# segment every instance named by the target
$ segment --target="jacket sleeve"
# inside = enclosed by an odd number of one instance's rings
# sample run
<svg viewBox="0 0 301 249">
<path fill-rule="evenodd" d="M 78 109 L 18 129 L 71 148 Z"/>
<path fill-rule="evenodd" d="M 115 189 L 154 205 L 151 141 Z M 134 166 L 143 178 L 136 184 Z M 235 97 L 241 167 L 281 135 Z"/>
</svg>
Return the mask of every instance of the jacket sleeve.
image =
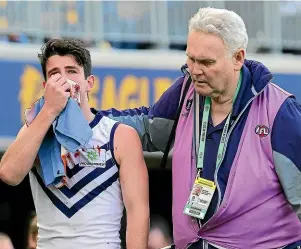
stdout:
<svg viewBox="0 0 301 249">
<path fill-rule="evenodd" d="M 287 199 L 292 206 L 301 221 L 301 106 L 294 97 L 289 97 L 282 105 L 275 119 L 272 132 L 272 145 L 275 168 Z"/>
<path fill-rule="evenodd" d="M 178 107 L 181 94 L 182 85 L 184 80 L 184 76 L 175 81 L 170 88 L 165 91 L 157 102 L 153 105 L 149 107 L 144 107 L 144 106 L 137 108 L 122 110 L 118 110 L 113 108 L 105 111 L 98 111 L 103 115 L 130 126 L 134 128 L 138 133 L 140 137 L 144 151 L 152 152 L 157 151 L 164 151 L 174 122 Z"/>
</svg>

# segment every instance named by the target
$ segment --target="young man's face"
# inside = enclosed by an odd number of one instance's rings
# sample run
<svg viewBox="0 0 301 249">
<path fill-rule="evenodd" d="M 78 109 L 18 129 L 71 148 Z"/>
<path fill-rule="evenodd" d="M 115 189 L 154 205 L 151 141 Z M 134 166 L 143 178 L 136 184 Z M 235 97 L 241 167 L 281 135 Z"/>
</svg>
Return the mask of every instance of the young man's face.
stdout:
<svg viewBox="0 0 301 249">
<path fill-rule="evenodd" d="M 86 96 L 93 86 L 94 80 L 94 76 L 89 76 L 86 80 L 83 67 L 79 65 L 73 57 L 68 55 L 64 56 L 55 55 L 50 57 L 49 58 L 46 64 L 46 79 L 49 80 L 53 75 L 58 74 L 67 79 L 69 79 L 73 81 L 79 85 L 80 89 L 80 95 L 82 96 Z"/>
</svg>

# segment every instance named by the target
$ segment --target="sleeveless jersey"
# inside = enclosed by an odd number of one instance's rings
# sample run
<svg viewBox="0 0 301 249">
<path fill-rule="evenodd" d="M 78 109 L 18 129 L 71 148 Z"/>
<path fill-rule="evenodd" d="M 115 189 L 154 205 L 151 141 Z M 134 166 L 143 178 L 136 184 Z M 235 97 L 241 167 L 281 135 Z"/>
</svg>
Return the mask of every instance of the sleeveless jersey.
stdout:
<svg viewBox="0 0 301 249">
<path fill-rule="evenodd" d="M 66 184 L 60 188 L 56 188 L 53 186 L 46 187 L 43 182 L 39 172 L 39 168 L 34 168 L 30 173 L 30 183 L 38 219 L 38 225 L 39 229 L 38 238 L 38 249 L 60 249 L 70 248 L 74 249 L 78 248 L 101 249 L 120 249 L 120 238 L 119 234 L 124 205 L 123 204 L 119 179 L 119 168 L 114 158 L 113 149 L 113 143 L 114 133 L 119 123 L 106 117 L 97 114 L 94 119 L 90 124 L 93 131 L 93 136 L 89 143 L 85 148 L 81 148 L 73 154 L 62 149 L 62 158 L 66 164 Z"/>
</svg>

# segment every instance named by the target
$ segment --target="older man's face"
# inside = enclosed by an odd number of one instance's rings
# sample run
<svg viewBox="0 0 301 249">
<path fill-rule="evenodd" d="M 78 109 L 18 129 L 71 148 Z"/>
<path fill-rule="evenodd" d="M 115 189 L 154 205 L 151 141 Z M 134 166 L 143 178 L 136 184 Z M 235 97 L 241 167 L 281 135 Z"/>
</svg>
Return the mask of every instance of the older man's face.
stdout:
<svg viewBox="0 0 301 249">
<path fill-rule="evenodd" d="M 186 53 L 187 55 L 187 62 L 192 78 L 195 89 L 197 93 L 203 96 L 211 96 L 222 94 L 227 88 L 229 83 L 233 78 L 235 69 L 233 61 L 222 39 L 216 35 L 202 32 L 191 31 L 188 36 Z"/>
</svg>

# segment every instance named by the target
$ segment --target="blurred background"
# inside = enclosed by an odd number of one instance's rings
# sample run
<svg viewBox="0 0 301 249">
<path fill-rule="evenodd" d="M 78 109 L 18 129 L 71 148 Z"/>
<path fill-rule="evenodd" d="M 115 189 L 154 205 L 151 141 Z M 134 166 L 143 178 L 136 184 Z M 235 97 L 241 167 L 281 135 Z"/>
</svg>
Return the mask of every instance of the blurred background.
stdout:
<svg viewBox="0 0 301 249">
<path fill-rule="evenodd" d="M 301 2 L 297 1 L 6 1 L 0 0 L 0 75 L 1 79 L 0 104 L 0 153 L 4 152 L 8 145 L 12 142 L 23 123 L 23 112 L 43 93 L 42 84 L 43 79 L 37 55 L 42 44 L 51 38 L 64 38 L 71 37 L 83 40 L 91 51 L 93 67 L 93 72 L 96 76 L 97 82 L 90 96 L 90 103 L 97 109 L 105 109 L 113 107 L 124 109 L 143 105 L 148 106 L 153 104 L 181 73 L 179 69 L 185 62 L 185 55 L 188 20 L 201 7 L 207 6 L 225 8 L 236 11 L 244 19 L 249 35 L 249 43 L 247 58 L 261 61 L 273 71 L 275 83 L 296 95 L 297 99 L 301 102 Z M 18 187 L 9 187 L 0 181 L 0 231 L 8 235 L 17 249 L 35 248 L 34 240 L 36 235 L 34 208 L 27 177 Z M 171 182 L 170 159 L 167 169 L 163 171 L 158 169 L 162 153 L 144 153 L 149 170 L 150 182 L 150 198 L 152 218 L 152 227 L 150 249 L 166 245 L 172 241 L 171 230 Z"/>
</svg>

